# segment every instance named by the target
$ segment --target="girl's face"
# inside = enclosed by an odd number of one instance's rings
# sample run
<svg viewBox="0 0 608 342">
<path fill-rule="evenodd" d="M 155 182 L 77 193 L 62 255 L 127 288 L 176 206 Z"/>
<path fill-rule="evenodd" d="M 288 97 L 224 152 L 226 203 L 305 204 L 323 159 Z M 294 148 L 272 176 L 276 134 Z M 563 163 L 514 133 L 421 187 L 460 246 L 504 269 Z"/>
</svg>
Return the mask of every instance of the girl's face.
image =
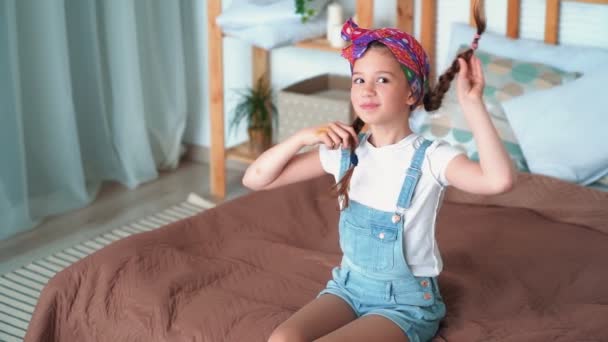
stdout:
<svg viewBox="0 0 608 342">
<path fill-rule="evenodd" d="M 373 125 L 400 124 L 409 117 L 410 107 L 415 101 L 411 93 L 408 83 L 401 67 L 388 48 L 372 47 L 367 50 L 363 56 L 356 61 L 353 69 L 351 89 L 351 101 L 357 114 L 365 123 Z"/>
</svg>

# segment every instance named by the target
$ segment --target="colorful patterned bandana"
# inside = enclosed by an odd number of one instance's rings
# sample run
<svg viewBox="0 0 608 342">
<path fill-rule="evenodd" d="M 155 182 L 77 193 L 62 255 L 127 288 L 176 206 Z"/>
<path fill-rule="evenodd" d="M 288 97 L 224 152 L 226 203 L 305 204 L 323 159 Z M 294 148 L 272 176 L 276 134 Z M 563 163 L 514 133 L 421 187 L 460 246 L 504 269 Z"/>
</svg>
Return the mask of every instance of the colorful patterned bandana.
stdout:
<svg viewBox="0 0 608 342">
<path fill-rule="evenodd" d="M 355 61 L 362 56 L 371 42 L 377 41 L 385 45 L 393 54 L 401 65 L 414 96 L 417 102 L 411 106 L 412 109 L 416 107 L 422 102 L 424 94 L 428 89 L 428 81 L 430 66 L 429 59 L 420 43 L 412 36 L 404 32 L 394 28 L 383 28 L 372 30 L 364 29 L 359 27 L 353 22 L 351 18 L 346 21 L 342 28 L 341 35 L 343 40 L 352 42 L 353 43 L 343 49 L 341 55 L 350 62 L 351 72 Z"/>
</svg>

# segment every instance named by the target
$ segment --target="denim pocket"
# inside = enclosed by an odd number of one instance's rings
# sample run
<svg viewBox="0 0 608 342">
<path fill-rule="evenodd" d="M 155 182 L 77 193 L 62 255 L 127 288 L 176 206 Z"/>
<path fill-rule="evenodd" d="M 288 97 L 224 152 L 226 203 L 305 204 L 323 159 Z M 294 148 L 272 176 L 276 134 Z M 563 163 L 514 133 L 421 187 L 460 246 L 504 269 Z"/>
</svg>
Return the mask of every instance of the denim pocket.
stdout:
<svg viewBox="0 0 608 342">
<path fill-rule="evenodd" d="M 342 222 L 340 229 L 340 244 L 345 255 L 358 266 L 368 271 L 380 271 L 392 269 L 394 262 L 394 253 L 395 245 L 398 235 L 397 228 L 383 225 L 372 222 L 365 227 L 345 219 Z"/>
</svg>

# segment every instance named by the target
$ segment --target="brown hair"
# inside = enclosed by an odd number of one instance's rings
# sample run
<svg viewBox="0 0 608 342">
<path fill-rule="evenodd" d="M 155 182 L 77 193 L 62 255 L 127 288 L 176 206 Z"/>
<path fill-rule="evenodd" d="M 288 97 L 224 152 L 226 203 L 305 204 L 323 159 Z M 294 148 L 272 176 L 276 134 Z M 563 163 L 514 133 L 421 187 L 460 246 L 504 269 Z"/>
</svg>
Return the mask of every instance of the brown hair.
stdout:
<svg viewBox="0 0 608 342">
<path fill-rule="evenodd" d="M 349 168 L 339 182 L 334 185 L 331 189 L 335 196 L 342 196 L 343 206 L 342 208 L 346 208 L 349 203 L 349 196 L 348 192 L 351 178 L 354 171 L 354 165 L 350 164 Z M 352 126 L 356 133 L 358 135 L 365 124 L 363 120 L 357 117 L 352 124 Z M 351 154 L 353 153 L 356 147 L 353 142 L 350 148 Z"/>
<path fill-rule="evenodd" d="M 424 109 L 427 111 L 434 111 L 441 107 L 442 100 L 445 94 L 449 89 L 451 81 L 453 80 L 455 76 L 460 70 L 460 66 L 457 58 L 463 58 L 468 63 L 474 52 L 474 48 L 470 48 L 465 51 L 457 55 L 449 68 L 440 76 L 437 84 L 425 94 L 423 99 Z M 477 35 L 473 44 L 476 44 L 479 38 L 486 28 L 486 21 L 482 14 L 482 7 L 481 0 L 479 0 L 474 3 L 473 8 L 474 18 L 477 30 Z"/>
<path fill-rule="evenodd" d="M 439 77 L 439 81 L 433 88 L 428 90 L 423 98 L 423 103 L 425 111 L 433 111 L 438 109 L 441 105 L 443 97 L 448 90 L 451 82 L 460 69 L 458 58 L 462 58 L 468 63 L 474 51 L 472 47 L 456 56 L 450 67 Z M 342 209 L 348 207 L 349 203 L 349 195 L 348 193 L 351 179 L 355 165 L 350 164 L 349 168 L 339 182 L 334 185 L 331 189 L 335 196 L 342 196 Z M 482 0 L 477 0 L 473 6 L 474 18 L 477 30 L 477 35 L 473 43 L 476 45 L 479 38 L 486 28 L 486 21 L 483 15 L 483 9 L 481 4 Z M 358 116 L 351 125 L 358 135 L 365 124 Z M 369 47 L 386 47 L 385 45 L 376 41 L 370 43 Z M 351 154 L 354 153 L 356 146 L 350 145 Z"/>
</svg>

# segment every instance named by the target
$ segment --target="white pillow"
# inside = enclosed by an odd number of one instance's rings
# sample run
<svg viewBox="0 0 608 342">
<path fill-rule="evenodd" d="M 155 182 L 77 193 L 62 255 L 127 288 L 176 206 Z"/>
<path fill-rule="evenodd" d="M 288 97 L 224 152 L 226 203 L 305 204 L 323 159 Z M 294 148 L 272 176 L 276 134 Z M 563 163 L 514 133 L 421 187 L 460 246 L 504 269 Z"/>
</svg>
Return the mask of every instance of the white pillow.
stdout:
<svg viewBox="0 0 608 342">
<path fill-rule="evenodd" d="M 503 108 L 526 159 L 529 169 L 534 173 L 542 174 L 585 185 L 600 179 L 608 174 L 608 97 L 605 90 L 608 83 L 608 67 L 603 67 L 576 80 L 549 89 L 523 95 L 503 102 Z"/>
<path fill-rule="evenodd" d="M 240 29 L 224 29 L 223 31 L 228 35 L 248 42 L 254 45 L 268 50 L 273 48 L 290 45 L 302 40 L 318 37 L 324 35 L 326 31 L 326 14 L 304 23 L 299 21 L 276 24 L 263 24 Z"/>
<path fill-rule="evenodd" d="M 479 48 L 484 51 L 494 54 L 515 59 L 541 63 L 556 67 L 563 70 L 580 72 L 584 74 L 595 71 L 598 66 L 606 67 L 608 64 L 608 50 L 595 47 L 578 46 L 570 45 L 555 45 L 547 44 L 541 41 L 525 39 L 512 39 L 505 36 L 486 31 L 482 36 L 479 42 Z M 450 65 L 453 60 L 460 45 L 465 44 L 470 44 L 476 31 L 473 27 L 463 23 L 453 23 L 451 29 L 450 43 L 447 55 L 446 67 Z"/>
<path fill-rule="evenodd" d="M 301 23 L 301 15 L 296 13 L 295 0 L 233 0 L 229 6 L 216 18 L 216 23 L 224 30 L 239 30 L 255 26 L 268 24 L 273 25 L 281 23 L 286 24 Z M 329 0 L 314 0 L 310 1 L 306 1 L 307 8 L 314 9 L 316 13 L 308 19 L 313 19 L 319 15 Z"/>
</svg>

